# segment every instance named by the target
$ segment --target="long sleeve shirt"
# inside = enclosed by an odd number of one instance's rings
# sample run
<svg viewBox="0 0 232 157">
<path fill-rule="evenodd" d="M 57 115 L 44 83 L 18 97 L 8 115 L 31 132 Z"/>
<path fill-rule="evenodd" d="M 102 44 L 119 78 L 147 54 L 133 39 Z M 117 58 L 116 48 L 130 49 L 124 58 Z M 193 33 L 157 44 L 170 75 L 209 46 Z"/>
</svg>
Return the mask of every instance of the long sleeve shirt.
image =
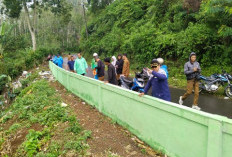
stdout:
<svg viewBox="0 0 232 157">
<path fill-rule="evenodd" d="M 126 76 L 127 78 L 129 76 L 130 68 L 130 63 L 128 59 L 125 59 L 123 65 L 123 69 L 122 74 Z"/>
<path fill-rule="evenodd" d="M 116 78 L 115 67 L 111 64 L 109 64 L 108 67 L 108 79 L 109 83 L 116 85 Z"/>
<path fill-rule="evenodd" d="M 158 98 L 168 101 L 171 101 L 171 97 L 168 85 L 166 73 L 164 70 L 161 69 L 157 72 L 153 71 L 152 74 L 153 75 L 149 81 L 148 82 L 144 90 L 144 93 L 147 94 L 148 90 L 149 90 L 151 86 L 152 88 L 152 96 Z"/>
<path fill-rule="evenodd" d="M 76 73 L 81 75 L 83 74 L 86 74 L 86 70 L 88 67 L 86 60 L 82 57 L 81 58 L 77 58 L 75 61 L 74 66 L 74 71 L 78 72 Z"/>
</svg>

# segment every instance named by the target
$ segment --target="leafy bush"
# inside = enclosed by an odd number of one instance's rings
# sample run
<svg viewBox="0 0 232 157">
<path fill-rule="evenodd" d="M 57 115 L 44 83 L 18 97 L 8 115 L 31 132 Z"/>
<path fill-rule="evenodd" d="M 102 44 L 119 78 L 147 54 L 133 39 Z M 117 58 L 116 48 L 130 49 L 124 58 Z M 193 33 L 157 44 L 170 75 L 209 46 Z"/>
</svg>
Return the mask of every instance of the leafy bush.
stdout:
<svg viewBox="0 0 232 157">
<path fill-rule="evenodd" d="M 120 0 L 115 1 L 104 9 L 100 10 L 98 14 L 90 14 L 91 18 L 88 25 L 89 38 L 86 40 L 85 31 L 82 32 L 82 39 L 80 45 L 81 49 L 88 54 L 92 54 L 96 52 L 105 57 L 115 55 L 119 53 L 127 53 L 130 59 L 137 64 L 144 65 L 152 59 L 158 57 L 162 57 L 171 60 L 177 60 L 183 64 L 184 60 L 188 59 L 190 52 L 194 51 L 198 54 L 198 59 L 202 65 L 208 67 L 211 65 L 216 63 L 223 66 L 227 66 L 232 64 L 232 48 L 231 44 L 232 38 L 232 15 L 230 11 L 232 3 L 227 1 L 214 0 L 202 1 L 200 8 L 198 6 L 194 8 L 184 6 L 185 1 L 179 0 L 162 1 L 158 0 L 128 0 L 126 1 Z"/>
<path fill-rule="evenodd" d="M 50 54 L 52 54 L 60 52 L 59 49 L 46 49 L 42 48 L 35 51 L 35 52 L 30 49 L 23 50 L 19 50 L 14 52 L 5 52 L 4 55 L 3 62 L 0 63 L 0 75 L 3 74 L 5 74 L 11 76 L 13 79 L 20 75 L 21 75 L 23 70 L 28 70 L 42 63 L 45 57 L 46 57 Z"/>
</svg>

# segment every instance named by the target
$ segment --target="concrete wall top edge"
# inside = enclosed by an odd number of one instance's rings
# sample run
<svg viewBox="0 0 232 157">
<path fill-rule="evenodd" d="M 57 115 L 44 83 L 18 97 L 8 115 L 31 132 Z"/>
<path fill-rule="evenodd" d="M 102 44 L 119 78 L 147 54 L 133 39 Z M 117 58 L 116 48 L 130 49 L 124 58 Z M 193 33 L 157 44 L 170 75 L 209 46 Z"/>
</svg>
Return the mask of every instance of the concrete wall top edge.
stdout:
<svg viewBox="0 0 232 157">
<path fill-rule="evenodd" d="M 87 77 L 80 75 L 78 75 L 72 72 L 67 71 L 64 69 L 60 68 L 53 63 L 51 61 L 49 64 L 56 68 L 59 71 L 61 71 L 65 73 L 83 81 L 88 82 L 92 84 L 95 84 L 102 87 L 103 89 L 111 91 L 122 95 L 125 91 L 129 97 L 129 98 L 134 99 L 141 102 L 151 106 L 154 107 L 161 109 L 161 110 L 168 109 L 168 112 L 170 112 L 179 116 L 183 116 L 180 112 L 182 110 L 186 111 L 190 114 L 193 114 L 201 116 L 206 118 L 210 118 L 221 122 L 227 123 L 227 125 L 231 125 L 232 127 L 232 119 L 222 116 L 204 112 L 202 111 L 198 111 L 191 108 L 185 106 L 181 106 L 175 103 L 171 102 L 169 102 L 156 98 L 146 95 L 143 97 L 139 97 L 137 92 L 136 92 L 122 88 L 121 87 L 109 84 L 106 84 L 100 81 L 96 80 L 92 78 Z M 155 101 L 164 104 L 165 108 L 155 105 L 155 103 L 147 103 L 151 101 Z M 205 125 L 207 125 L 198 120 L 195 120 Z M 185 116 L 183 117 L 189 119 L 189 118 Z M 194 122 L 194 119 L 190 119 L 193 120 Z"/>
</svg>

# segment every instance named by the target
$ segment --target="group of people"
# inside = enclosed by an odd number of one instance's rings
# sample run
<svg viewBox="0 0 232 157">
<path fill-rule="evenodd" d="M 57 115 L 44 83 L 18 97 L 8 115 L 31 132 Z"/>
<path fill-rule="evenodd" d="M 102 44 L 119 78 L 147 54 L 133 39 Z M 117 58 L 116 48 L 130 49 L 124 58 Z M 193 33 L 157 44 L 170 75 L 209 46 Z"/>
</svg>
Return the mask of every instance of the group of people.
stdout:
<svg viewBox="0 0 232 157">
<path fill-rule="evenodd" d="M 130 76 L 129 75 L 130 69 L 130 63 L 127 57 L 127 54 L 122 54 L 124 55 L 119 54 L 117 58 L 114 56 L 111 58 L 108 57 L 103 60 L 105 61 L 102 61 L 99 57 L 97 53 L 95 53 L 94 52 L 93 57 L 91 64 L 91 68 L 93 72 L 94 78 L 98 80 L 110 83 L 116 85 L 121 75 L 123 75 L 126 77 Z M 87 72 L 88 74 L 88 65 L 84 57 L 83 58 L 81 53 L 79 53 L 78 52 L 77 57 L 75 60 L 74 56 L 69 55 L 68 58 L 68 64 L 67 62 L 70 71 L 84 76 Z M 108 78 L 109 79 L 105 80 L 105 66 L 107 66 Z"/>
<path fill-rule="evenodd" d="M 94 52 L 93 57 L 91 64 L 91 67 L 93 71 L 94 78 L 100 80 L 100 81 L 104 81 L 105 79 L 105 65 L 107 66 L 108 80 L 104 82 L 107 82 L 116 85 L 119 80 L 120 76 L 123 75 L 126 77 L 129 77 L 130 71 L 130 63 L 127 57 L 127 54 L 122 54 L 124 55 L 119 54 L 117 57 L 117 58 L 114 56 L 105 58 L 103 63 L 100 59 L 97 53 L 95 53 Z"/>
<path fill-rule="evenodd" d="M 151 71 L 149 68 L 148 72 L 153 75 L 152 76 L 149 80 L 144 90 L 146 92 L 138 94 L 141 96 L 147 93 L 150 87 L 152 87 L 152 96 L 168 101 L 172 100 L 171 99 L 170 93 L 167 80 L 168 78 L 167 66 L 163 65 L 162 60 L 158 59 L 153 59 L 151 63 Z M 199 63 L 196 60 L 196 53 L 192 52 L 189 57 L 189 61 L 185 63 L 184 68 L 184 72 L 186 76 L 187 82 L 187 90 L 185 94 L 179 98 L 179 105 L 183 105 L 184 100 L 186 100 L 192 93 L 194 88 L 194 98 L 192 108 L 197 110 L 201 110 L 202 109 L 198 106 L 199 90 L 199 81 L 198 77 L 201 72 L 201 68 Z"/>
<path fill-rule="evenodd" d="M 48 60 L 50 60 L 55 64 L 60 67 L 63 68 L 63 59 L 61 55 L 59 54 L 57 55 L 52 55 L 54 56 L 49 55 L 48 58 Z"/>
<path fill-rule="evenodd" d="M 119 82 L 120 76 L 122 75 L 129 78 L 130 70 L 130 63 L 127 57 L 127 53 L 122 55 L 120 54 L 116 57 L 114 56 L 105 58 L 103 62 L 100 58 L 97 53 L 93 53 L 93 58 L 91 64 L 91 68 L 93 72 L 94 78 L 101 81 L 115 85 Z M 139 94 L 139 96 L 143 96 L 143 95 L 148 93 L 149 90 L 152 86 L 152 96 L 158 98 L 168 101 L 171 101 L 171 96 L 168 84 L 168 73 L 167 66 L 163 64 L 164 60 L 162 58 L 158 58 L 151 61 L 151 69 L 147 69 L 151 76 L 148 82 L 145 87 L 144 92 Z M 179 102 L 180 105 L 183 105 L 183 101 L 191 94 L 194 88 L 194 100 L 192 108 L 200 111 L 200 107 L 198 107 L 199 89 L 199 81 L 196 76 L 201 72 L 200 64 L 196 60 L 196 55 L 193 51 L 190 55 L 189 60 L 184 66 L 184 72 L 186 76 L 187 80 L 187 90 L 184 95 L 180 97 Z M 69 70 L 76 73 L 84 76 L 88 71 L 88 65 L 86 61 L 79 52 L 76 59 L 70 55 L 68 57 L 68 64 Z M 63 61 L 62 57 L 59 55 L 53 57 L 53 62 L 62 68 Z M 108 79 L 105 81 L 105 66 L 107 66 Z"/>
</svg>

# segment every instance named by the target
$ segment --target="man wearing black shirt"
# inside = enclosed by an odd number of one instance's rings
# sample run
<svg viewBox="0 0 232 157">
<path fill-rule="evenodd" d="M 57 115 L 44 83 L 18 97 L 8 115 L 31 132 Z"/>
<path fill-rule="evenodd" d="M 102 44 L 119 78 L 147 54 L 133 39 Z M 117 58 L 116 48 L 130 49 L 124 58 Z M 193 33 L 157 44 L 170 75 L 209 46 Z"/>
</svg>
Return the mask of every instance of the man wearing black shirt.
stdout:
<svg viewBox="0 0 232 157">
<path fill-rule="evenodd" d="M 117 80 L 119 80 L 121 73 L 122 75 L 123 66 L 124 60 L 123 62 L 122 56 L 120 53 L 117 58 L 118 59 L 116 63 L 116 70 L 117 76 Z"/>
<path fill-rule="evenodd" d="M 108 81 L 106 81 L 106 82 L 116 85 L 116 75 L 115 68 L 110 62 L 110 58 L 106 58 L 104 59 L 105 65 L 109 66 L 108 67 Z"/>
</svg>

